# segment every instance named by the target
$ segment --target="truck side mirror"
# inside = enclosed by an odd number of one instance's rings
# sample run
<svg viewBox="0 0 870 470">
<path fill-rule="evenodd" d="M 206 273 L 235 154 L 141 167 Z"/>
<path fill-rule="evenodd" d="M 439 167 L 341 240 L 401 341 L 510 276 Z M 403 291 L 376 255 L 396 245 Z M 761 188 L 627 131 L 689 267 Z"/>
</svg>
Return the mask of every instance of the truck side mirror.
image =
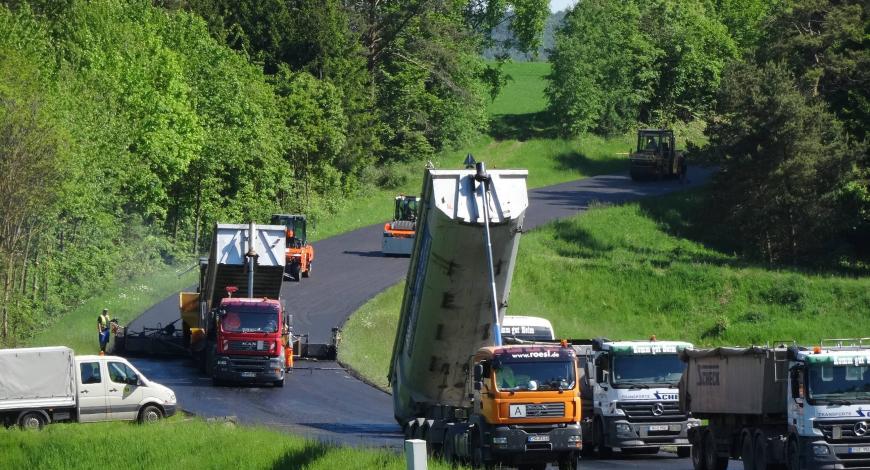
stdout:
<svg viewBox="0 0 870 470">
<path fill-rule="evenodd" d="M 483 364 L 478 363 L 474 365 L 473 372 L 473 379 L 475 383 L 482 381 L 483 371 L 484 369 Z"/>
<path fill-rule="evenodd" d="M 605 370 L 601 370 L 601 380 L 600 378 L 599 383 L 602 387 L 603 386 L 608 383 L 609 376 L 609 372 Z"/>
</svg>

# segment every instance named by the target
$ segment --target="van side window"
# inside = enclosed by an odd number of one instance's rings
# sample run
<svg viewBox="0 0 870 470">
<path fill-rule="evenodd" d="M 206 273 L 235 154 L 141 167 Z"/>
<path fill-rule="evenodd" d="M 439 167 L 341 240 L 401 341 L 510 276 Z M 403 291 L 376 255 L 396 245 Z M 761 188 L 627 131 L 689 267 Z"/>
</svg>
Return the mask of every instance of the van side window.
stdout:
<svg viewBox="0 0 870 470">
<path fill-rule="evenodd" d="M 80 364 L 81 378 L 81 384 L 96 384 L 101 383 L 101 377 L 100 366 L 99 362 L 84 362 Z"/>
<path fill-rule="evenodd" d="M 111 381 L 117 383 L 126 383 L 127 378 L 135 377 L 135 373 L 130 369 L 124 363 L 116 362 L 108 362 L 108 368 Z"/>
</svg>

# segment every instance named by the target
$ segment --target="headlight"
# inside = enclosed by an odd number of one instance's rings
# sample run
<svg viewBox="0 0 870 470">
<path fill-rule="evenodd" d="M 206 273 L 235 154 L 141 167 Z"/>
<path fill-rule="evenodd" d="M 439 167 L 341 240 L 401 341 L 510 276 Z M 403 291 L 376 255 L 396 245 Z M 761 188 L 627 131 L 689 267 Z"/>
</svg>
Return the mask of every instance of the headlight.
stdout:
<svg viewBox="0 0 870 470">
<path fill-rule="evenodd" d="M 631 427 L 629 424 L 621 423 L 617 423 L 616 425 L 616 429 L 617 433 L 631 433 Z"/>
<path fill-rule="evenodd" d="M 174 393 L 171 393 L 169 394 L 168 403 L 176 403 L 176 397 Z"/>
<path fill-rule="evenodd" d="M 568 437 L 568 442 L 570 443 L 574 443 L 581 442 L 582 440 L 582 436 L 580 435 L 572 435 Z"/>
<path fill-rule="evenodd" d="M 493 437 L 492 442 L 497 445 L 502 445 L 507 444 L 507 437 Z"/>
<path fill-rule="evenodd" d="M 687 429 L 689 429 L 700 426 L 700 421 L 696 420 L 690 420 L 688 421 L 687 422 Z"/>
<path fill-rule="evenodd" d="M 830 450 L 828 446 L 823 444 L 815 444 L 817 445 L 813 445 L 813 451 L 815 455 L 820 456 L 828 455 L 830 454 Z"/>
</svg>

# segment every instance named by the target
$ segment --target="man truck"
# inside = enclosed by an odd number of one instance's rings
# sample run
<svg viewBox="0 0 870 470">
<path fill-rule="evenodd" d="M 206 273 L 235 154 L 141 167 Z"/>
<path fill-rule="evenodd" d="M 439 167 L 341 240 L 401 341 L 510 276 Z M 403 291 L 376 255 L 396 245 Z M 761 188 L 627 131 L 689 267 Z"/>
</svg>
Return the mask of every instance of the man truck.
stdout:
<svg viewBox="0 0 870 470">
<path fill-rule="evenodd" d="M 286 258 L 285 253 L 286 227 L 277 225 L 251 225 L 217 224 L 214 231 L 209 257 L 201 262 L 199 287 L 197 292 L 181 292 L 180 297 L 180 309 L 184 344 L 216 384 L 228 381 L 270 383 L 280 387 L 284 384 L 286 367 L 292 365 L 289 318 L 279 298 L 282 284 Z M 245 293 L 244 298 L 232 296 L 240 290 Z"/>
<path fill-rule="evenodd" d="M 8 426 L 17 425 L 26 429 L 40 429 L 51 422 L 90 422 L 114 420 L 137 420 L 144 423 L 154 422 L 174 414 L 177 406 L 176 396 L 171 389 L 148 379 L 123 358 L 112 356 L 75 356 L 72 349 L 64 347 L 39 347 L 41 348 L 0 349 L 0 423 Z"/>
<path fill-rule="evenodd" d="M 692 443 L 692 459 L 695 470 L 725 470 L 730 459 L 742 459 L 744 470 L 760 470 L 784 465 L 791 470 L 811 470 L 870 469 L 870 346 L 866 340 L 827 340 L 812 348 L 781 345 L 774 347 L 687 349 L 680 354 L 687 367 L 680 383 L 680 402 L 684 410 L 708 423 L 690 430 L 689 438 Z"/>
<path fill-rule="evenodd" d="M 600 459 L 610 457 L 614 448 L 618 448 L 623 452 L 658 453 L 660 446 L 676 446 L 679 457 L 690 456 L 690 443 L 687 437 L 688 430 L 701 424 L 698 420 L 690 418 L 679 409 L 677 386 L 683 371 L 683 364 L 678 357 L 679 352 L 693 345 L 689 343 L 672 341 L 615 341 L 599 338 L 574 346 L 584 373 L 581 383 L 582 396 L 584 449 L 590 453 L 594 449 Z"/>
<path fill-rule="evenodd" d="M 525 169 L 487 172 L 481 163 L 476 170 L 426 170 L 417 229 L 388 377 L 392 385 L 395 417 L 409 438 L 425 439 L 429 451 L 450 461 L 466 462 L 477 468 L 503 464 L 541 470 L 552 461 L 562 469 L 575 469 L 582 443 L 576 357 L 568 344 L 536 344 L 502 345 L 500 325 L 505 312 L 523 221 L 528 204 Z"/>
</svg>

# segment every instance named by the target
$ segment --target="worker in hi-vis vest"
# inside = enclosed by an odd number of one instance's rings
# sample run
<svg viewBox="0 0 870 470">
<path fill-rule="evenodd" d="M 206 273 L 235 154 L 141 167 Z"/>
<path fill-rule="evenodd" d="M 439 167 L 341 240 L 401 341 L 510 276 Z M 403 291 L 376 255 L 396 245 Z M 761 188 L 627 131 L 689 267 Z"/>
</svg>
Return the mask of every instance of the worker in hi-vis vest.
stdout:
<svg viewBox="0 0 870 470">
<path fill-rule="evenodd" d="M 101 315 L 98 318 L 98 335 L 100 347 L 100 353 L 101 355 L 105 354 L 107 345 L 108 345 L 110 336 L 110 320 L 108 310 L 104 308 Z"/>
</svg>

